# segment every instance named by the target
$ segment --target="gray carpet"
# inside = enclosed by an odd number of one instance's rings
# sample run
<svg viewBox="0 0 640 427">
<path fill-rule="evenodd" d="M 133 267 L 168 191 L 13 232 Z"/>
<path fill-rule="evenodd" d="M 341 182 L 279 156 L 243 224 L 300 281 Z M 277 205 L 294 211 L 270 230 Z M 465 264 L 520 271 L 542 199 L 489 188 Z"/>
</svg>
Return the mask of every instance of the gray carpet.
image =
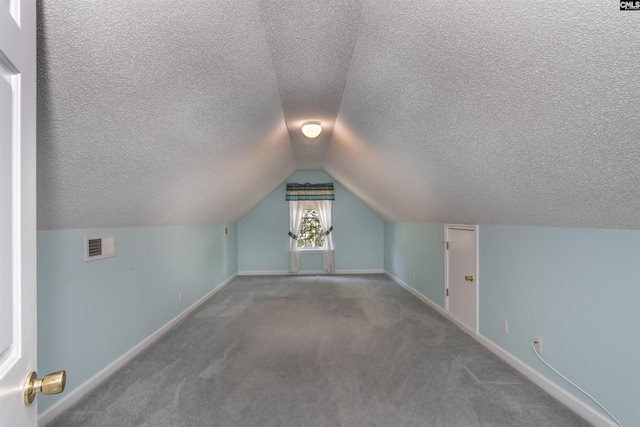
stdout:
<svg viewBox="0 0 640 427">
<path fill-rule="evenodd" d="M 447 320 L 383 275 L 362 276 L 326 276 L 238 277 L 154 345 L 50 425 L 55 427 L 96 426 L 275 426 L 436 426 L 440 427 L 503 426 L 589 426 L 586 422 L 506 365 Z"/>
</svg>

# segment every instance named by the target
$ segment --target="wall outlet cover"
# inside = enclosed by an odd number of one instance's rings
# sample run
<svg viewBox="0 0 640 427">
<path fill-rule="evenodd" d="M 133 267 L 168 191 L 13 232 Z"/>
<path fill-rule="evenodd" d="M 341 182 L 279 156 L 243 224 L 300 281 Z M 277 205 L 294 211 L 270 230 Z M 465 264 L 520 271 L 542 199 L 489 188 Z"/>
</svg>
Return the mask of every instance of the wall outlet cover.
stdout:
<svg viewBox="0 0 640 427">
<path fill-rule="evenodd" d="M 542 354 L 543 351 L 542 340 L 540 337 L 535 336 L 534 338 L 533 345 L 534 343 L 534 348 L 538 354 Z"/>
</svg>

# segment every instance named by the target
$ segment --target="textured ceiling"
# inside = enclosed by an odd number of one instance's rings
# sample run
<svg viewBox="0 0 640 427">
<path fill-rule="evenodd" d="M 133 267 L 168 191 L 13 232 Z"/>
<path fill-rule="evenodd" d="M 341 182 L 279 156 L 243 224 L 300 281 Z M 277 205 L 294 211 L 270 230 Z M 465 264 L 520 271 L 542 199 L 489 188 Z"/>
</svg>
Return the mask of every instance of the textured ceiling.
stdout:
<svg viewBox="0 0 640 427">
<path fill-rule="evenodd" d="M 640 228 L 640 13 L 618 11 L 616 2 L 585 2 L 568 7 L 566 1 L 504 2 L 417 1 L 205 0 L 182 2 L 150 0 L 140 2 L 118 1 L 44 0 L 39 3 L 38 220 L 41 229 L 227 222 L 238 220 L 298 169 L 323 169 L 386 220 L 625 228 Z M 320 120 L 326 128 L 316 143 L 306 140 L 298 130 L 304 120 Z"/>
<path fill-rule="evenodd" d="M 563 1 L 525 2 L 484 1 L 476 2 L 432 2 L 412 0 L 400 2 L 365 2 L 360 30 L 325 170 L 387 219 L 411 221 L 443 221 L 464 223 L 633 228 L 640 228 L 640 53 L 640 13 L 619 12 L 617 2 L 568 3 Z"/>
<path fill-rule="evenodd" d="M 185 2 L 163 1 L 56 1 L 42 2 L 39 52 L 38 165 L 38 222 L 40 228 L 71 228 L 221 222 L 240 218 L 296 170 L 290 139 L 283 121 L 282 105 L 269 48 L 265 39 L 260 10 L 254 2 L 245 0 Z"/>
<path fill-rule="evenodd" d="M 278 81 L 282 105 L 298 169 L 323 169 L 325 159 L 346 81 L 351 57 L 355 45 L 362 6 L 362 0 L 351 1 L 283 0 L 275 2 L 264 0 L 260 2 L 267 37 Z M 321 121 L 324 128 L 321 136 L 311 142 L 302 135 L 300 129 L 304 121 Z"/>
</svg>

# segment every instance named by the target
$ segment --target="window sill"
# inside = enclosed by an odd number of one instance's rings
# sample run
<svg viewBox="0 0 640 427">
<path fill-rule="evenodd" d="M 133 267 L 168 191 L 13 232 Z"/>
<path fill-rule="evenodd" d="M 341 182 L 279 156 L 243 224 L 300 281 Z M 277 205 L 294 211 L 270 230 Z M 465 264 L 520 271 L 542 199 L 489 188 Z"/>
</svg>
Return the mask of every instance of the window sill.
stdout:
<svg viewBox="0 0 640 427">
<path fill-rule="evenodd" d="M 317 252 L 323 252 L 324 249 L 322 248 L 301 248 L 300 247 L 299 252 L 310 252 L 308 253 Z"/>
</svg>

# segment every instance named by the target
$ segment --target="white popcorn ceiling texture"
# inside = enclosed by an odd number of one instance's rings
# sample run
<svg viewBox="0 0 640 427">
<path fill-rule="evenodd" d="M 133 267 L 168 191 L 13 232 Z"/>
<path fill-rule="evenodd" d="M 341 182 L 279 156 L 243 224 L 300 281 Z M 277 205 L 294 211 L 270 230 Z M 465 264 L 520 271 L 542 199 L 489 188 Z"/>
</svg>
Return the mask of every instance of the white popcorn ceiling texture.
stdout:
<svg viewBox="0 0 640 427">
<path fill-rule="evenodd" d="M 616 1 L 571 3 L 555 0 L 542 2 L 385 0 L 260 0 L 122 1 L 44 0 L 40 2 L 38 141 L 38 220 L 40 229 L 86 228 L 236 222 L 297 170 L 324 170 L 385 220 L 620 228 L 640 228 L 640 12 L 620 12 Z M 298 130 L 304 120 L 320 120 L 326 129 L 316 143 L 306 140 Z"/>
</svg>

